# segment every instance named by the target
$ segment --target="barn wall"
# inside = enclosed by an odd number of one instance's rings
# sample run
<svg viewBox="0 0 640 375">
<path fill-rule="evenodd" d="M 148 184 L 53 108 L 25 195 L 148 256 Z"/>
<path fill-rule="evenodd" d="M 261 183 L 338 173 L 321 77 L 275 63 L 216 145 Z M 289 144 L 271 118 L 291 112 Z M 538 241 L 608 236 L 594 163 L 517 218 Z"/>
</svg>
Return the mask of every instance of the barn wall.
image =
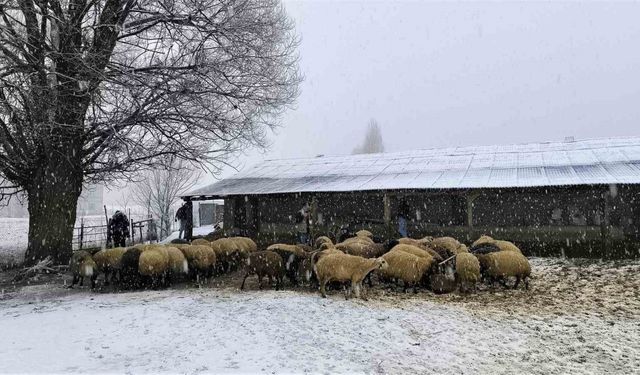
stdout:
<svg viewBox="0 0 640 375">
<path fill-rule="evenodd" d="M 451 235 L 468 243 L 483 233 L 515 241 L 530 255 L 601 256 L 615 255 L 625 257 L 640 256 L 635 242 L 639 239 L 640 208 L 639 187 L 635 185 L 621 185 L 611 189 L 607 186 L 582 186 L 520 189 L 490 189 L 471 191 L 390 191 L 391 228 L 384 225 L 384 192 L 363 192 L 271 195 L 254 197 L 253 204 L 258 207 L 255 211 L 233 207 L 239 205 L 251 205 L 250 201 L 240 196 L 225 200 L 225 228 L 230 221 L 236 226 L 247 226 L 247 212 L 253 212 L 253 220 L 259 220 L 258 234 L 266 237 L 265 241 L 295 241 L 293 216 L 307 202 L 317 201 L 317 210 L 321 218 L 321 223 L 315 223 L 313 235 L 338 233 L 340 226 L 351 223 L 353 229 L 367 228 L 383 238 L 395 236 L 396 220 L 399 203 L 404 199 L 411 208 L 412 213 L 409 224 L 410 236 L 418 238 L 427 235 Z M 473 202 L 473 215 L 472 228 L 467 223 L 467 197 L 471 193 L 478 195 Z M 237 218 L 229 221 L 233 213 L 245 216 L 244 221 Z M 609 200 L 605 221 L 605 198 Z M 603 234 L 609 242 L 603 243 Z"/>
</svg>

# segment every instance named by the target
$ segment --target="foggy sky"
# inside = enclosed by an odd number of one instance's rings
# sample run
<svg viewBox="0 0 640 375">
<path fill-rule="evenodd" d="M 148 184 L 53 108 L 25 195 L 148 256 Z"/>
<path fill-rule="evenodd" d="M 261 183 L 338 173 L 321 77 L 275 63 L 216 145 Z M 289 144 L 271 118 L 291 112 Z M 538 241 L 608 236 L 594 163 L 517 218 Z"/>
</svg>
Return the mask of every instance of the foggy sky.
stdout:
<svg viewBox="0 0 640 375">
<path fill-rule="evenodd" d="M 285 1 L 285 5 L 303 39 L 299 49 L 301 71 L 305 76 L 297 106 L 283 117 L 282 127 L 269 137 L 273 146 L 263 154 L 252 149 L 234 161 L 241 170 L 265 158 L 306 157 L 321 154 L 349 154 L 361 141 L 368 119 L 378 120 L 387 152 L 421 148 L 516 143 L 561 140 L 566 136 L 581 138 L 640 135 L 640 8 L 640 3 L 496 3 L 370 2 Z M 221 178 L 236 172 L 227 167 Z M 205 177 L 201 185 L 216 181 L 211 177 Z"/>
</svg>

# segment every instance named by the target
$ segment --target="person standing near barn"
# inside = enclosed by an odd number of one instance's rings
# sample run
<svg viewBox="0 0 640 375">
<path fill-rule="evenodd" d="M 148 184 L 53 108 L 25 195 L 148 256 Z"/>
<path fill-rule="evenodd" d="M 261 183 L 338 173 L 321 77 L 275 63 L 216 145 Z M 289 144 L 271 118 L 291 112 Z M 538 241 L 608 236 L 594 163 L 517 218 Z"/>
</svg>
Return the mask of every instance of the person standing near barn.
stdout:
<svg viewBox="0 0 640 375">
<path fill-rule="evenodd" d="M 130 237 L 129 224 L 129 220 L 127 216 L 122 212 L 117 209 L 110 221 L 109 225 L 110 225 L 109 229 L 112 235 L 114 247 L 126 247 L 126 239 Z"/>
<path fill-rule="evenodd" d="M 309 227 L 310 211 L 309 204 L 305 203 L 301 210 L 298 211 L 295 216 L 295 226 L 299 243 L 304 244 L 309 244 Z"/>
<path fill-rule="evenodd" d="M 187 218 L 188 214 L 187 212 L 186 201 L 176 212 L 175 221 L 179 221 L 179 232 L 178 239 L 182 239 L 186 228 Z"/>
<path fill-rule="evenodd" d="M 404 199 L 399 202 L 397 220 L 398 218 L 398 231 L 401 237 L 408 237 L 407 222 L 411 214 L 410 211 L 410 207 Z"/>
</svg>

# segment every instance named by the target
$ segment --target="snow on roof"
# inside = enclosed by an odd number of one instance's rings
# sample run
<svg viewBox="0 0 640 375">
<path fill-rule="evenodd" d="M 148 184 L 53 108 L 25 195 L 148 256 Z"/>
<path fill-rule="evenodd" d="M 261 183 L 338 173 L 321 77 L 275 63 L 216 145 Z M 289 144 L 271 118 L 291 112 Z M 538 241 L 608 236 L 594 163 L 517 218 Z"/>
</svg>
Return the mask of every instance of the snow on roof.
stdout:
<svg viewBox="0 0 640 375">
<path fill-rule="evenodd" d="M 321 157 L 312 158 L 267 160 L 231 177 L 191 192 L 184 196 L 218 196 L 310 192 L 334 192 L 403 189 L 441 189 L 522 187 L 609 184 L 617 183 L 630 184 L 640 183 L 640 137 L 628 137 L 562 142 L 554 142 L 508 145 L 462 147 L 418 150 L 390 153 Z"/>
</svg>

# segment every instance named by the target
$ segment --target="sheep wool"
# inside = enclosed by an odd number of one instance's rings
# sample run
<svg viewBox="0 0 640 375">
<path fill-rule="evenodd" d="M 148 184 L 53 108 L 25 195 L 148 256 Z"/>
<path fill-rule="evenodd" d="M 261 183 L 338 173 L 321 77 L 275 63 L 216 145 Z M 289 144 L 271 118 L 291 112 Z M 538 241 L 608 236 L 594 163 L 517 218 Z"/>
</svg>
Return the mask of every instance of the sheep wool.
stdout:
<svg viewBox="0 0 640 375">
<path fill-rule="evenodd" d="M 322 251 L 325 250 L 335 248 L 335 245 L 331 243 L 322 243 L 318 248 L 318 250 Z"/>
<path fill-rule="evenodd" d="M 191 245 L 200 245 L 209 246 L 210 244 L 211 243 L 207 240 L 202 238 L 200 238 L 193 240 L 191 243 Z"/>
<path fill-rule="evenodd" d="M 413 245 L 403 244 L 399 244 L 393 247 L 392 251 L 401 251 L 423 258 L 427 258 L 431 257 L 438 261 L 443 261 L 438 253 L 431 249 L 423 249 Z"/>
<path fill-rule="evenodd" d="M 81 286 L 83 286 L 84 278 L 89 277 L 91 281 L 91 288 L 95 288 L 95 280 L 97 276 L 97 266 L 91 255 L 85 251 L 77 251 L 72 254 L 70 261 L 69 268 L 73 276 L 72 287 L 79 281 Z"/>
<path fill-rule="evenodd" d="M 243 267 L 245 274 L 240 289 L 243 290 L 247 278 L 251 275 L 257 275 L 259 283 L 259 288 L 262 289 L 262 277 L 267 276 L 270 282 L 272 278 L 276 278 L 276 290 L 278 290 L 283 281 L 284 269 L 283 261 L 280 255 L 272 251 L 266 251 L 252 252 L 246 259 Z"/>
<path fill-rule="evenodd" d="M 257 245 L 251 238 L 245 237 L 231 237 L 230 239 L 235 242 L 238 247 L 244 252 L 248 253 L 257 251 Z"/>
<path fill-rule="evenodd" d="M 372 239 L 373 239 L 373 233 L 368 230 L 363 229 L 361 230 L 360 230 L 355 233 L 357 237 L 366 237 Z"/>
<path fill-rule="evenodd" d="M 401 251 L 392 251 L 382 256 L 390 266 L 386 269 L 379 272 L 384 276 L 382 277 L 393 279 L 398 279 L 403 281 L 405 290 L 408 287 L 412 286 L 416 293 L 416 284 L 422 280 L 429 272 L 434 264 L 434 260 L 431 256 L 423 258 Z"/>
<path fill-rule="evenodd" d="M 384 258 L 365 259 L 361 257 L 344 254 L 330 254 L 319 259 L 314 268 L 319 281 L 321 295 L 326 298 L 326 292 L 325 287 L 328 282 L 333 281 L 344 282 L 351 281 L 351 291 L 355 292 L 357 298 L 361 297 L 362 282 L 369 273 L 374 270 L 383 270 L 387 268 L 388 264 Z M 366 299 L 363 295 L 361 298 Z"/>
<path fill-rule="evenodd" d="M 463 252 L 469 252 L 466 246 L 458 241 L 452 237 L 439 237 L 433 239 L 430 243 L 431 245 L 444 247 L 445 248 L 454 255 Z"/>
<path fill-rule="evenodd" d="M 480 279 L 480 264 L 477 258 L 472 254 L 463 252 L 456 255 L 455 262 L 455 272 L 457 280 L 460 285 L 461 290 L 466 290 L 470 287 L 474 288 L 476 284 Z"/>
<path fill-rule="evenodd" d="M 117 248 L 103 249 L 97 252 L 92 256 L 98 268 L 103 272 L 108 272 L 114 270 L 119 269 L 121 265 L 121 261 L 123 254 L 128 250 L 125 248 L 119 247 Z"/>
<path fill-rule="evenodd" d="M 364 236 L 355 236 L 357 237 L 352 237 L 348 238 L 341 242 L 343 244 L 345 244 L 353 242 L 357 242 L 367 244 L 375 243 L 374 242 L 371 238 Z M 338 245 L 337 243 L 336 246 Z"/>
<path fill-rule="evenodd" d="M 525 283 L 525 289 L 528 289 L 528 281 L 531 271 L 530 265 L 526 257 L 519 253 L 511 251 L 500 251 L 482 255 L 476 255 L 480 263 L 481 268 L 486 275 L 492 278 L 501 279 L 511 277 L 516 277 L 516 282 L 514 287 L 516 289 L 522 279 Z"/>
<path fill-rule="evenodd" d="M 205 247 L 196 245 L 196 246 L 191 245 L 179 248 L 184 255 L 188 263 L 189 268 L 195 271 L 207 271 L 210 265 L 209 257 L 209 253 L 203 249 Z"/>
<path fill-rule="evenodd" d="M 320 249 L 321 245 L 326 244 L 333 246 L 333 242 L 329 237 L 325 236 L 318 236 L 314 242 L 314 246 L 316 249 Z"/>
<path fill-rule="evenodd" d="M 184 255 L 177 247 L 167 246 L 166 248 L 169 258 L 169 269 L 174 275 L 181 274 L 187 274 L 189 270 L 187 261 Z"/>
<path fill-rule="evenodd" d="M 140 274 L 144 276 L 157 277 L 163 276 L 168 269 L 169 262 L 168 251 L 162 251 L 159 249 L 144 250 L 140 255 L 138 268 Z"/>
<path fill-rule="evenodd" d="M 510 251 L 522 254 L 521 250 L 514 244 L 510 241 L 498 240 L 486 235 L 483 235 L 472 244 L 472 247 L 477 247 L 481 245 L 494 245 L 500 248 L 501 251 Z"/>
</svg>

